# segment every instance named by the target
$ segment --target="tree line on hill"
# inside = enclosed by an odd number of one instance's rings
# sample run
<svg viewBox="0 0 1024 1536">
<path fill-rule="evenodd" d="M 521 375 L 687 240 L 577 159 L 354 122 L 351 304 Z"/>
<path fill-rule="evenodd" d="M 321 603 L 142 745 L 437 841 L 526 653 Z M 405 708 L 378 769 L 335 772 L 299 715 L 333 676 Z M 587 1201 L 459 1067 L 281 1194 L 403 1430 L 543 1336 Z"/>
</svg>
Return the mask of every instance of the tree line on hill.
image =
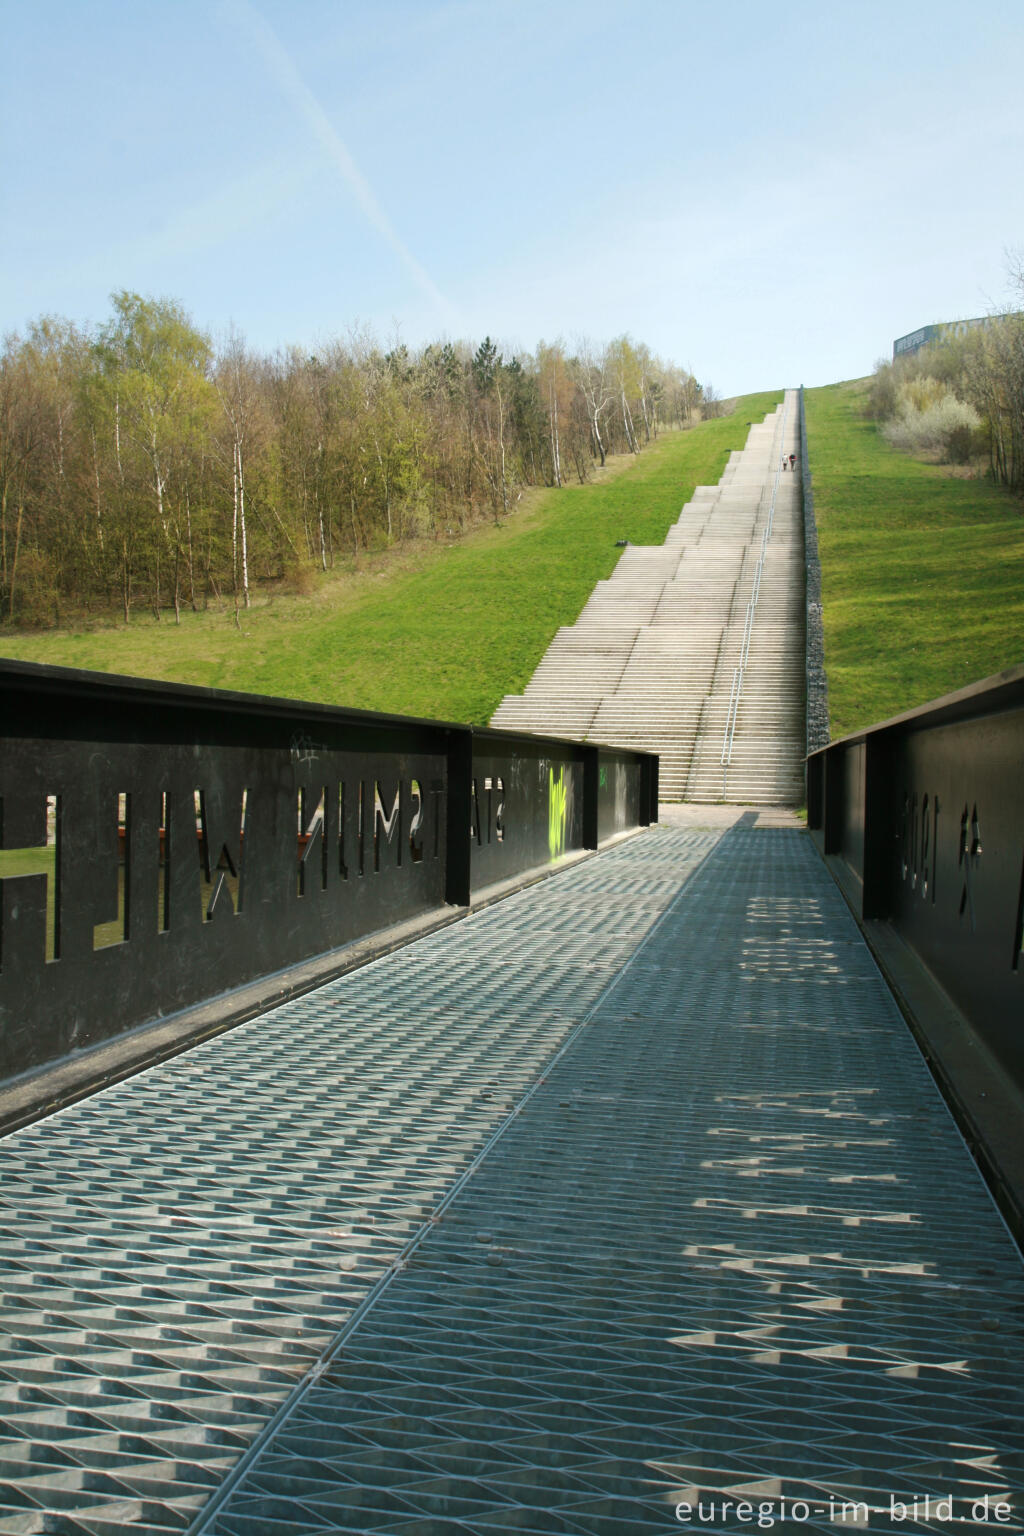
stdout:
<svg viewBox="0 0 1024 1536">
<path fill-rule="evenodd" d="M 664 425 L 685 425 L 720 408 L 713 391 L 624 335 L 606 346 L 540 344 L 532 354 L 504 356 L 488 336 L 481 344 L 438 342 L 413 351 L 397 343 L 385 351 L 368 332 L 327 343 L 312 353 L 293 348 L 261 356 L 233 331 L 216 348 L 175 301 L 113 294 L 111 318 L 91 332 L 52 316 L 5 340 L 0 365 L 0 623 L 40 626 L 91 610 L 118 610 L 126 623 L 139 608 L 160 615 L 224 601 L 238 615 L 259 585 L 331 567 L 339 557 L 417 537 L 451 538 L 481 516 L 504 517 L 526 487 L 582 482 L 611 453 L 639 453 Z"/>
<path fill-rule="evenodd" d="M 950 334 L 910 355 L 877 364 L 870 391 L 870 409 L 888 440 L 898 447 L 938 461 L 965 464 L 986 459 L 990 475 L 998 483 L 1016 491 L 1024 490 L 1024 312 L 993 317 L 960 335 Z M 1011 276 L 1024 299 L 1024 264 L 1019 260 Z"/>
</svg>

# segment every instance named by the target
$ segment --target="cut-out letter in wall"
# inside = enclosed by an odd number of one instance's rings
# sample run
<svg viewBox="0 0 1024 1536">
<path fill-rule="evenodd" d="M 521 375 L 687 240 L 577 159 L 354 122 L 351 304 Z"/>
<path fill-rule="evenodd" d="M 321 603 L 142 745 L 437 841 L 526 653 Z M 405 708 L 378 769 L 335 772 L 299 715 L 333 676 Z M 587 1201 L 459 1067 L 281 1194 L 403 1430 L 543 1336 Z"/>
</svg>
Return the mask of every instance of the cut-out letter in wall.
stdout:
<svg viewBox="0 0 1024 1536">
<path fill-rule="evenodd" d="M 445 813 L 446 797 L 445 782 L 441 779 L 433 779 L 430 784 L 431 814 L 433 825 L 433 858 L 440 858 L 440 846 L 442 819 Z"/>
<path fill-rule="evenodd" d="M 390 813 L 385 812 L 384 802 L 379 781 L 374 781 L 374 872 L 380 871 L 382 844 L 389 847 L 394 839 L 397 864 L 400 867 L 402 860 L 401 833 L 401 783 L 397 783 Z"/>
<path fill-rule="evenodd" d="M 493 803 L 494 783 L 491 776 L 485 776 L 484 781 L 484 793 L 486 797 L 484 811 L 486 822 L 486 840 L 489 845 L 492 839 L 493 819 Z"/>
<path fill-rule="evenodd" d="M 336 809 L 337 870 L 340 879 L 347 880 L 349 875 L 345 852 L 346 844 L 346 787 L 344 781 L 339 781 L 337 786 Z"/>
<path fill-rule="evenodd" d="M 127 941 L 130 936 L 130 888 L 132 868 L 131 851 L 132 824 L 131 819 L 131 794 L 125 793 L 119 797 L 119 917 L 122 927 L 122 940 Z"/>
<path fill-rule="evenodd" d="M 424 819 L 424 804 L 423 795 L 419 780 L 413 778 L 410 785 L 410 798 L 415 807 L 410 823 L 408 838 L 411 862 L 416 863 L 423 862 L 423 840 L 418 835 L 421 831 Z"/>
<path fill-rule="evenodd" d="M 473 814 L 473 834 L 478 844 L 504 841 L 505 830 L 503 817 L 504 807 L 504 785 L 501 776 L 487 776 L 481 781 L 475 778 L 472 782 Z"/>
<path fill-rule="evenodd" d="M 317 801 L 313 803 L 313 791 L 302 788 L 298 793 L 299 854 L 298 863 L 297 892 L 300 897 L 310 893 L 317 883 L 322 891 L 328 887 L 328 840 L 325 822 L 330 786 L 323 786 Z"/>
<path fill-rule="evenodd" d="M 937 826 L 939 806 L 938 798 L 924 793 L 918 812 L 918 794 L 905 792 L 903 798 L 900 822 L 901 876 L 922 899 L 934 903 L 937 860 Z"/>
<path fill-rule="evenodd" d="M 204 884 L 205 918 L 209 922 L 216 918 L 231 917 L 242 910 L 244 889 L 242 874 L 248 803 L 247 789 L 242 791 L 240 803 L 234 802 L 238 808 L 237 854 L 225 834 L 225 825 L 215 825 L 212 798 L 206 791 L 196 790 L 196 797 L 201 867 Z M 228 822 L 230 811 L 225 811 L 223 819 Z"/>
<path fill-rule="evenodd" d="M 47 795 L 45 803 L 45 820 L 40 819 L 40 807 L 20 806 L 21 816 L 8 816 L 6 831 L 17 841 L 25 840 L 27 846 L 4 848 L 4 802 L 0 796 L 0 893 L 7 882 L 34 876 L 43 877 L 42 890 L 37 900 L 17 900 L 12 910 L 24 914 L 32 907 L 45 911 L 45 936 L 40 948 L 47 962 L 60 958 L 61 936 L 61 888 L 62 801 L 60 795 Z M 4 944 L 11 945 L 12 935 L 3 933 L 3 923 L 0 915 L 0 972 L 11 964 L 11 951 L 5 963 Z M 32 963 L 37 962 L 38 956 L 26 957 Z M 19 887 L 12 884 L 10 892 L 17 892 Z M 42 841 L 29 841 L 37 837 Z"/>
<path fill-rule="evenodd" d="M 47 795 L 47 851 L 52 853 L 53 867 L 52 888 L 49 894 L 47 933 L 47 961 L 58 960 L 61 954 L 62 872 L 62 845 L 63 839 L 62 816 L 62 795 Z"/>
<path fill-rule="evenodd" d="M 169 930 L 171 914 L 171 796 L 169 792 L 162 792 L 161 797 L 159 836 L 158 931 L 165 932 Z"/>
<path fill-rule="evenodd" d="M 926 793 L 923 798 L 921 816 L 920 846 L 921 852 L 921 896 L 927 901 L 930 881 L 930 871 L 929 864 L 931 852 L 930 834 L 931 836 L 930 805 L 929 795 Z"/>
<path fill-rule="evenodd" d="M 93 949 L 96 951 L 126 942 L 129 937 L 129 887 L 131 872 L 131 795 L 122 791 L 116 798 L 116 820 L 114 824 L 113 855 L 112 869 L 116 878 L 116 915 L 105 921 L 93 925 Z"/>
<path fill-rule="evenodd" d="M 958 864 L 960 868 L 962 884 L 959 905 L 959 916 L 968 915 L 972 933 L 975 929 L 975 911 L 974 894 L 979 860 L 983 851 L 977 805 L 975 803 L 970 813 L 965 803 L 961 818 Z"/>
</svg>

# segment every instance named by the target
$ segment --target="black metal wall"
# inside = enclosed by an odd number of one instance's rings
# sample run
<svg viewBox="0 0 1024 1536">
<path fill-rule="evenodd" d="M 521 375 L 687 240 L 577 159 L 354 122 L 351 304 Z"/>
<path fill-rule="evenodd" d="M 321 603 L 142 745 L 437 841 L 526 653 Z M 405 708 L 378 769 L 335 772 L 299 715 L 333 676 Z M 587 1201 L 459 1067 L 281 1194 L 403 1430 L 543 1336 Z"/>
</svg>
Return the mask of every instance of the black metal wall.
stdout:
<svg viewBox="0 0 1024 1536">
<path fill-rule="evenodd" d="M 465 905 L 472 894 L 656 819 L 657 758 L 501 732 L 4 662 L 0 675 L 0 1081 L 447 904 Z"/>
<path fill-rule="evenodd" d="M 598 824 L 599 839 L 603 841 L 651 819 L 651 808 L 643 802 L 646 790 L 643 767 L 640 762 L 617 758 L 608 758 L 599 765 L 599 801 Z M 655 815 L 657 801 L 656 788 L 653 797 Z"/>
<path fill-rule="evenodd" d="M 473 777 L 473 814 L 471 820 L 471 890 L 475 894 L 485 887 L 584 848 L 583 791 L 585 749 L 571 743 L 517 741 L 515 746 L 503 740 L 503 733 L 493 732 L 474 740 Z M 518 836 L 510 837 L 509 828 L 518 827 Z"/>
<path fill-rule="evenodd" d="M 836 855 L 844 872 L 844 883 L 862 917 L 887 919 L 937 979 L 1013 1077 L 1024 1087 L 1024 667 L 1018 667 L 911 713 L 835 743 L 808 758 L 809 824 L 824 853 Z"/>
</svg>

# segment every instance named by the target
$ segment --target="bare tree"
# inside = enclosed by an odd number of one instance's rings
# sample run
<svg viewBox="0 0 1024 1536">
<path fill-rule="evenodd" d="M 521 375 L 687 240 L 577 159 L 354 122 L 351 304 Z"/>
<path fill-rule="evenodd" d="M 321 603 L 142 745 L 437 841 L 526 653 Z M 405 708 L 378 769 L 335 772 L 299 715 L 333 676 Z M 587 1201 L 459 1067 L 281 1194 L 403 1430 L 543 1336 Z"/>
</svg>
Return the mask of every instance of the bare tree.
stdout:
<svg viewBox="0 0 1024 1536">
<path fill-rule="evenodd" d="M 248 352 L 240 335 L 232 327 L 217 359 L 214 381 L 224 420 L 229 430 L 231 455 L 232 491 L 232 565 L 236 624 L 238 620 L 238 596 L 240 587 L 244 608 L 250 607 L 249 544 L 246 505 L 246 471 L 249 449 L 257 432 L 262 410 L 259 362 Z M 189 543 L 189 571 L 192 578 L 191 537 Z"/>
<path fill-rule="evenodd" d="M 601 432 L 601 421 L 613 399 L 614 382 L 609 369 L 605 352 L 600 354 L 589 340 L 581 339 L 577 344 L 576 354 L 569 365 L 573 379 L 585 402 L 594 448 L 602 467 L 606 464 L 606 451 L 604 439 Z"/>
</svg>

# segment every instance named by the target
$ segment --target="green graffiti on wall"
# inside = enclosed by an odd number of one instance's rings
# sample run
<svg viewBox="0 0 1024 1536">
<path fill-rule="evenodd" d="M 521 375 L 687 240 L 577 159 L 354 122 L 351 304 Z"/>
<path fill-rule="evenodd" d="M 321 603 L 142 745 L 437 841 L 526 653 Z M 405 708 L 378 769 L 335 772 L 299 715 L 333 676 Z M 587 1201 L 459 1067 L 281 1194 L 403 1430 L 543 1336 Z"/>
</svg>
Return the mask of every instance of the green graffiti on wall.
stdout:
<svg viewBox="0 0 1024 1536">
<path fill-rule="evenodd" d="M 553 769 L 549 769 L 549 852 L 552 860 L 559 858 L 565 851 L 567 812 L 568 804 L 568 787 L 565 782 L 563 766 L 556 780 Z"/>
</svg>

